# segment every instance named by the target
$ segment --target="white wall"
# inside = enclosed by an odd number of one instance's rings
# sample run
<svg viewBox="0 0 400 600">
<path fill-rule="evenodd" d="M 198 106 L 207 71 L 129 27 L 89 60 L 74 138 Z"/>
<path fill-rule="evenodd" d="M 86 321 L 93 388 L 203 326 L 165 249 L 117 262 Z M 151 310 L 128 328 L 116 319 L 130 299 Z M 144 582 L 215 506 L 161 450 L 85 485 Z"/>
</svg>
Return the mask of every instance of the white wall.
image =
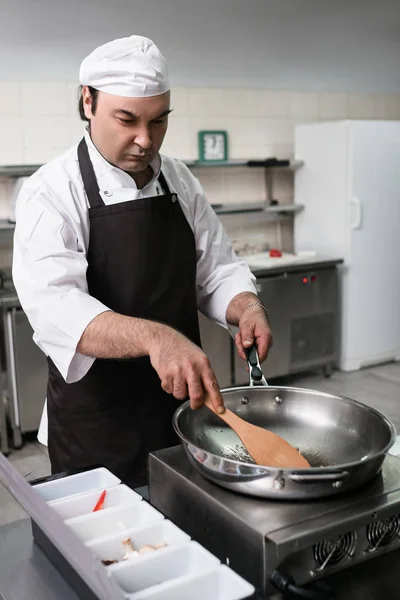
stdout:
<svg viewBox="0 0 400 600">
<path fill-rule="evenodd" d="M 225 129 L 229 134 L 229 158 L 264 158 L 272 156 L 283 158 L 292 157 L 294 128 L 298 123 L 347 118 L 400 119 L 400 95 L 368 95 L 337 93 L 314 93 L 275 91 L 261 89 L 177 87 L 172 89 L 172 106 L 174 110 L 170 118 L 169 130 L 162 149 L 164 153 L 183 159 L 197 159 L 197 131 L 204 129 Z M 41 82 L 4 82 L 0 83 L 0 164 L 40 164 L 52 159 L 80 140 L 85 126 L 77 114 L 77 86 L 71 83 Z M 230 202 L 257 201 L 265 196 L 263 171 L 244 169 L 210 169 L 196 170 L 212 202 Z M 5 216 L 5 203 L 7 182 L 0 178 L 0 218 Z M 284 198 L 289 199 L 287 189 Z"/>
<path fill-rule="evenodd" d="M 367 95 L 340 93 L 312 93 L 264 90 L 266 89 L 175 87 L 172 92 L 172 104 L 174 110 L 170 118 L 170 125 L 163 148 L 164 153 L 183 159 L 197 159 L 197 131 L 204 129 L 226 129 L 229 137 L 229 158 L 265 158 L 269 157 L 288 158 L 293 155 L 293 135 L 296 124 L 321 120 L 351 118 L 400 119 L 400 95 Z M 52 159 L 77 142 L 83 134 L 84 126 L 77 114 L 77 85 L 65 82 L 4 82 L 0 83 L 0 164 L 40 164 Z M 201 181 L 212 203 L 232 203 L 255 202 L 265 199 L 265 180 L 263 170 L 242 168 L 202 168 L 194 171 Z M 274 223 L 245 224 L 242 219 L 225 218 L 224 222 L 234 239 L 252 235 L 257 236 L 263 235 L 271 244 L 275 244 L 277 232 Z M 282 174 L 277 179 L 274 195 L 280 202 L 291 202 L 293 197 L 293 177 L 291 173 Z M 10 189 L 12 182 L 0 177 L 0 218 L 8 218 L 10 211 Z M 286 248 L 291 246 L 290 228 L 284 230 Z"/>
<path fill-rule="evenodd" d="M 393 0 L 222 0 L 0 0 L 0 80 L 39 80 L 76 81 L 81 60 L 97 46 L 115 38 L 137 33 L 154 39 L 166 56 L 174 85 L 197 85 L 254 87 L 305 91 L 400 92 L 400 34 L 400 1 Z"/>
</svg>

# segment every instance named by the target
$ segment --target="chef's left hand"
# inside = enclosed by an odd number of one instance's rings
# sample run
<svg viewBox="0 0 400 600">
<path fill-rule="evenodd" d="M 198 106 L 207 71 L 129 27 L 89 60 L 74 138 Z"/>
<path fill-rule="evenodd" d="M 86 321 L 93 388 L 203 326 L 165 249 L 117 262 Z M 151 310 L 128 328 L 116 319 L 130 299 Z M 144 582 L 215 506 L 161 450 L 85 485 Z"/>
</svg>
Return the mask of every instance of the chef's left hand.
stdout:
<svg viewBox="0 0 400 600">
<path fill-rule="evenodd" d="M 260 306 L 251 306 L 244 311 L 239 321 L 239 331 L 235 337 L 235 341 L 239 355 L 242 359 L 246 360 L 244 348 L 249 349 L 255 341 L 260 362 L 264 362 L 272 345 L 273 341 L 272 334 L 266 311 Z"/>
</svg>

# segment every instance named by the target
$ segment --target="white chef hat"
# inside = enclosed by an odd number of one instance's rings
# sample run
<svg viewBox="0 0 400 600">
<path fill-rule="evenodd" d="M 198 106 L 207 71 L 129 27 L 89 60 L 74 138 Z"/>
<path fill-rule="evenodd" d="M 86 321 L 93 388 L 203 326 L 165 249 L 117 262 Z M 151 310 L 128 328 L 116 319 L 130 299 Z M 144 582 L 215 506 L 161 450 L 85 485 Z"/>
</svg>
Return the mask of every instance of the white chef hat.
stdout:
<svg viewBox="0 0 400 600">
<path fill-rule="evenodd" d="M 82 61 L 79 75 L 80 83 L 114 95 L 136 98 L 154 96 L 162 94 L 170 89 L 167 65 L 165 60 L 158 48 L 150 39 L 136 35 L 114 40 L 97 48 Z"/>
</svg>

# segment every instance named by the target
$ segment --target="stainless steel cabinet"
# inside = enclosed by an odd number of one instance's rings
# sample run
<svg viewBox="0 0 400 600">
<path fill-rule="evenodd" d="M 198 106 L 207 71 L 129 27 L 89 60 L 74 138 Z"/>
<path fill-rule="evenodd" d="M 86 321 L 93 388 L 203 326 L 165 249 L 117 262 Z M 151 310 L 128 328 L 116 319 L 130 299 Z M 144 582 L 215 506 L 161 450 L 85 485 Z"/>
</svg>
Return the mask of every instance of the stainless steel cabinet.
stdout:
<svg viewBox="0 0 400 600">
<path fill-rule="evenodd" d="M 269 312 L 274 339 L 274 344 L 263 368 L 267 379 L 282 376 L 316 367 L 324 367 L 328 370 L 337 360 L 339 321 L 338 274 L 336 267 L 311 271 L 301 271 L 290 273 L 283 273 L 273 276 L 257 279 L 258 294 Z M 246 384 L 248 380 L 243 362 L 235 354 L 234 377 L 235 385 Z"/>
<path fill-rule="evenodd" d="M 19 308 L 14 307 L 5 309 L 3 313 L 6 349 L 8 387 L 7 395 L 9 400 L 14 441 L 15 446 L 21 445 L 21 434 L 27 432 L 38 430 L 46 393 L 48 368 L 45 356 L 32 339 L 33 331 L 24 312 Z"/>
<path fill-rule="evenodd" d="M 231 369 L 232 369 L 230 336 L 226 329 L 218 325 L 199 313 L 200 330 L 203 350 L 209 358 L 219 383 L 221 387 L 229 387 L 232 383 L 232 376 Z"/>
</svg>

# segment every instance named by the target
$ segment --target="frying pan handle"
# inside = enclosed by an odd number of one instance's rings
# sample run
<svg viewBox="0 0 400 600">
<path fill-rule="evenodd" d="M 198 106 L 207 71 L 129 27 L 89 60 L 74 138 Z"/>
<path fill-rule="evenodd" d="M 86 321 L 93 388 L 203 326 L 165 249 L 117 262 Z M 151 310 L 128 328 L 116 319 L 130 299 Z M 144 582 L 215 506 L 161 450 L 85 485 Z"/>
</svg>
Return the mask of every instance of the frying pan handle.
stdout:
<svg viewBox="0 0 400 600">
<path fill-rule="evenodd" d="M 250 387 L 257 386 L 269 386 L 263 374 L 259 360 L 256 344 L 253 344 L 249 349 L 245 349 L 249 371 L 250 382 L 249 383 Z"/>
<path fill-rule="evenodd" d="M 343 472 L 332 473 L 310 474 L 293 474 L 289 475 L 290 480 L 297 483 L 316 483 L 329 482 L 333 483 L 337 481 L 337 482 L 341 482 L 349 476 L 349 471 L 341 471 Z"/>
</svg>

